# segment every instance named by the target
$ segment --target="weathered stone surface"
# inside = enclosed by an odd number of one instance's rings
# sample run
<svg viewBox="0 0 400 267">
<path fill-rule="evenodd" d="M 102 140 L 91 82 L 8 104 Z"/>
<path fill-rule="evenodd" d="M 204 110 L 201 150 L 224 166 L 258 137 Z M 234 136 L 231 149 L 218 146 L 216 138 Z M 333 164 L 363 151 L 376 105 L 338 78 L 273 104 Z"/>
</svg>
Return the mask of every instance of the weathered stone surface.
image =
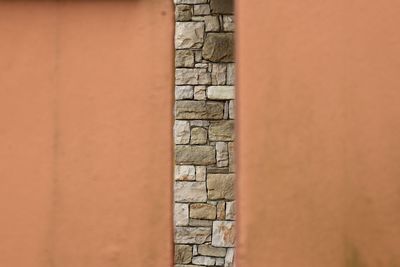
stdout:
<svg viewBox="0 0 400 267">
<path fill-rule="evenodd" d="M 235 68 L 234 64 L 227 64 L 227 85 L 234 85 L 235 81 Z"/>
<path fill-rule="evenodd" d="M 233 200 L 234 198 L 234 174 L 208 174 L 207 177 L 207 181 L 208 195 L 209 199 L 214 200 L 222 199 Z"/>
<path fill-rule="evenodd" d="M 204 244 L 198 246 L 198 253 L 201 255 L 205 256 L 220 257 L 225 257 L 226 253 L 226 248 L 222 248 L 214 247 L 210 245 L 206 244 Z"/>
<path fill-rule="evenodd" d="M 229 118 L 229 101 L 226 101 L 224 107 L 224 120 L 228 120 Z"/>
<path fill-rule="evenodd" d="M 212 74 L 211 72 L 212 84 L 215 85 L 222 85 L 226 84 L 227 70 L 227 65 L 225 64 L 218 64 L 214 63 L 213 65 L 212 63 Z"/>
<path fill-rule="evenodd" d="M 194 15 L 209 15 L 211 11 L 210 8 L 209 4 L 201 4 L 199 5 L 194 5 Z"/>
<path fill-rule="evenodd" d="M 227 252 L 225 259 L 225 263 L 224 267 L 234 267 L 234 250 L 233 248 L 229 248 L 228 247 Z"/>
<path fill-rule="evenodd" d="M 175 140 L 175 144 L 188 144 L 190 140 L 190 123 L 187 121 L 175 121 L 174 130 Z"/>
<path fill-rule="evenodd" d="M 177 49 L 194 48 L 201 48 L 203 44 L 204 40 L 204 36 L 205 28 L 204 22 L 176 22 L 175 41 L 175 46 Z"/>
<path fill-rule="evenodd" d="M 205 182 L 175 182 L 175 189 L 174 191 L 175 201 L 180 202 L 204 202 L 207 200 L 207 196 Z"/>
<path fill-rule="evenodd" d="M 223 167 L 211 166 L 207 166 L 207 173 L 210 174 L 225 174 L 230 172 L 228 167 Z"/>
<path fill-rule="evenodd" d="M 233 141 L 234 139 L 234 121 L 230 120 L 223 120 L 225 121 L 211 122 L 211 123 L 209 127 L 209 137 L 210 141 Z"/>
<path fill-rule="evenodd" d="M 208 33 L 206 38 L 204 42 L 203 51 L 203 58 L 210 61 L 215 62 L 233 62 L 234 58 L 234 41 L 232 33 Z"/>
<path fill-rule="evenodd" d="M 235 107 L 235 102 L 236 101 L 232 100 L 230 101 L 229 102 L 229 117 L 230 119 L 234 119 L 235 117 L 235 110 L 234 105 Z"/>
<path fill-rule="evenodd" d="M 205 127 L 205 128 L 209 126 L 209 121 L 205 120 L 191 120 L 190 123 L 191 127 Z"/>
<path fill-rule="evenodd" d="M 207 220 L 193 219 L 190 218 L 189 221 L 189 225 L 192 226 L 210 227 L 212 226 L 212 222 L 211 220 Z"/>
<path fill-rule="evenodd" d="M 218 247 L 234 247 L 235 239 L 235 222 L 229 221 L 214 221 L 213 223 L 212 244 L 213 246 Z"/>
<path fill-rule="evenodd" d="M 175 232 L 175 242 L 178 244 L 202 244 L 211 239 L 211 229 L 208 227 L 176 227 Z"/>
<path fill-rule="evenodd" d="M 199 145 L 208 143 L 207 142 L 207 130 L 201 127 L 193 127 L 191 131 L 191 138 L 190 143 L 193 144 L 197 144 Z"/>
<path fill-rule="evenodd" d="M 223 16 L 223 27 L 224 31 L 231 32 L 233 32 L 235 30 L 234 25 L 234 17 L 232 16 Z"/>
<path fill-rule="evenodd" d="M 197 257 L 193 257 L 192 262 L 197 265 L 212 266 L 216 265 L 215 264 L 215 258 L 203 256 L 195 256 Z"/>
<path fill-rule="evenodd" d="M 209 99 L 218 100 L 227 100 L 234 99 L 235 97 L 235 93 L 234 86 L 209 86 L 207 90 L 207 96 Z"/>
<path fill-rule="evenodd" d="M 188 245 L 175 245 L 175 263 L 184 264 L 190 263 L 192 258 L 192 247 Z"/>
<path fill-rule="evenodd" d="M 211 74 L 207 72 L 207 70 L 206 69 L 198 68 L 177 68 L 175 72 L 175 79 L 176 85 L 206 85 L 211 83 Z"/>
<path fill-rule="evenodd" d="M 192 120 L 213 119 L 223 119 L 224 109 L 224 104 L 220 102 L 208 101 L 177 101 L 175 106 L 176 114 L 175 112 L 176 119 L 188 119 Z M 218 132 L 218 125 L 216 129 Z"/>
<path fill-rule="evenodd" d="M 234 144 L 235 143 L 231 142 L 229 144 L 228 142 L 229 158 L 229 170 L 230 172 L 234 172 L 235 170 L 235 157 L 234 148 Z"/>
<path fill-rule="evenodd" d="M 235 220 L 236 213 L 235 208 L 235 201 L 231 201 L 233 202 L 226 202 L 226 220 Z"/>
<path fill-rule="evenodd" d="M 194 91 L 194 99 L 197 100 L 206 100 L 206 87 L 204 86 L 195 86 Z"/>
<path fill-rule="evenodd" d="M 225 259 L 223 258 L 216 258 L 216 264 L 215 262 L 216 266 L 223 266 L 225 261 Z"/>
<path fill-rule="evenodd" d="M 193 99 L 194 93 L 194 91 L 193 86 L 176 86 L 175 89 L 175 99 L 178 100 L 182 100 Z"/>
<path fill-rule="evenodd" d="M 181 164 L 190 165 L 190 164 L 197 165 L 204 165 L 213 164 L 216 162 L 215 155 L 215 148 L 212 146 L 176 146 L 175 155 L 176 153 L 176 162 L 177 164 Z"/>
<path fill-rule="evenodd" d="M 188 225 L 189 221 L 189 204 L 175 203 L 174 208 L 174 219 L 175 225 L 180 226 L 184 226 Z"/>
<path fill-rule="evenodd" d="M 216 154 L 217 166 L 220 167 L 227 167 L 229 162 L 228 146 L 227 143 L 223 142 L 217 142 L 216 145 Z"/>
<path fill-rule="evenodd" d="M 228 14 L 232 14 L 234 10 L 234 5 L 233 0 L 211 0 L 210 2 L 211 8 L 213 13 Z"/>
<path fill-rule="evenodd" d="M 217 204 L 217 220 L 225 220 L 225 202 L 221 201 L 220 200 Z"/>
<path fill-rule="evenodd" d="M 206 177 L 206 166 L 196 166 L 196 181 L 205 181 Z"/>
<path fill-rule="evenodd" d="M 220 27 L 220 24 L 218 16 L 207 16 L 204 18 L 205 26 L 205 31 L 208 32 L 212 32 L 219 31 Z"/>
<path fill-rule="evenodd" d="M 191 165 L 179 165 L 175 166 L 175 180 L 186 181 L 196 180 L 196 171 L 195 166 Z"/>
<path fill-rule="evenodd" d="M 188 5 L 177 5 L 175 11 L 175 15 L 176 21 L 190 21 L 192 17 L 193 13 L 192 8 L 192 6 Z"/>
<path fill-rule="evenodd" d="M 193 67 L 194 65 L 195 60 L 194 59 L 194 55 L 193 51 L 189 50 L 178 50 L 176 51 L 175 60 L 175 66 L 178 67 Z"/>
<path fill-rule="evenodd" d="M 212 220 L 216 218 L 216 208 L 215 206 L 211 204 L 201 203 L 197 203 L 195 204 L 191 204 L 190 207 L 190 218 Z"/>
<path fill-rule="evenodd" d="M 178 5 L 179 4 L 203 4 L 208 2 L 208 0 L 174 0 L 174 3 Z"/>
</svg>

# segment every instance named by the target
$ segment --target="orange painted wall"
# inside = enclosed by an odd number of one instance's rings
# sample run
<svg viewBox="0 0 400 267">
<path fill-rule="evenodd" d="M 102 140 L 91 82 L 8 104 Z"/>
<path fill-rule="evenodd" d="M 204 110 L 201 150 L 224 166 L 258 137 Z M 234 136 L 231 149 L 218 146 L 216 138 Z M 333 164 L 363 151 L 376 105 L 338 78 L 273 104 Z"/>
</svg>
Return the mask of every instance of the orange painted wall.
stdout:
<svg viewBox="0 0 400 267">
<path fill-rule="evenodd" d="M 134 1 L 0 1 L 0 10 L 0 239 L 0 267 L 51 267 L 167 266 L 172 263 L 172 235 L 171 194 L 173 53 L 173 14 L 172 1 L 157 0 L 149 1 L 138 0 Z"/>
<path fill-rule="evenodd" d="M 237 0 L 238 46 L 238 122 L 239 146 L 238 150 L 239 204 L 239 267 L 267 266 L 272 267 L 339 267 L 400 267 L 400 29 L 400 2 L 395 0 L 378 1 L 344 0 L 311 1 L 253 0 Z"/>
</svg>

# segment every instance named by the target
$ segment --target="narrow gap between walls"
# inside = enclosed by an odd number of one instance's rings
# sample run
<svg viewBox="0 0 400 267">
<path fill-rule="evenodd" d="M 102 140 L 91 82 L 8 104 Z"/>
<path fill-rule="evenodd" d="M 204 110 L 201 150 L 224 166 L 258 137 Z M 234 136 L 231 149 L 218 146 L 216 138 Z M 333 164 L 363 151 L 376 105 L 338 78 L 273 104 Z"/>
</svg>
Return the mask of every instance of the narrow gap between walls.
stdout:
<svg viewBox="0 0 400 267">
<path fill-rule="evenodd" d="M 230 267 L 234 266 L 235 228 L 235 197 L 234 193 L 235 175 L 234 146 L 235 67 L 234 62 L 234 29 L 233 0 L 174 0 L 176 18 L 175 45 L 175 122 L 174 129 L 175 151 L 174 200 L 175 267 L 192 266 L 219 266 Z"/>
</svg>

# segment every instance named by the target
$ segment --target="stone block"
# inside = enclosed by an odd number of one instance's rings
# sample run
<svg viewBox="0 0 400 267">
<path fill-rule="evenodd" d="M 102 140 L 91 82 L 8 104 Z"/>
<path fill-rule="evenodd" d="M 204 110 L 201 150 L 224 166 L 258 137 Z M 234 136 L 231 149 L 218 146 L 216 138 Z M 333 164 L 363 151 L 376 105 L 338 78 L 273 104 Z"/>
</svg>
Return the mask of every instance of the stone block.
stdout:
<svg viewBox="0 0 400 267">
<path fill-rule="evenodd" d="M 190 218 L 198 219 L 213 220 L 216 218 L 216 208 L 215 206 L 211 204 L 201 203 L 190 204 Z"/>
<path fill-rule="evenodd" d="M 176 85 L 207 85 L 211 83 L 211 74 L 207 72 L 207 70 L 203 68 L 177 68 L 175 71 L 175 79 Z"/>
<path fill-rule="evenodd" d="M 175 151 L 176 159 L 176 163 L 184 165 L 207 165 L 216 163 L 215 154 L 215 148 L 212 146 L 196 146 L 180 145 L 176 147 Z"/>
<path fill-rule="evenodd" d="M 220 167 L 227 167 L 229 162 L 229 158 L 228 147 L 227 143 L 223 142 L 217 142 L 216 145 L 216 154 L 217 166 Z"/>
<path fill-rule="evenodd" d="M 194 91 L 193 86 L 176 86 L 175 89 L 175 99 L 178 100 L 184 100 L 193 99 L 194 95 Z"/>
<path fill-rule="evenodd" d="M 202 16 L 203 15 L 209 15 L 211 12 L 209 4 L 202 4 L 198 5 L 194 5 L 194 15 L 198 16 L 198 15 Z"/>
<path fill-rule="evenodd" d="M 228 143 L 229 157 L 229 172 L 234 172 L 235 170 L 235 157 L 234 148 L 234 144 L 235 143 L 232 142 Z"/>
<path fill-rule="evenodd" d="M 191 138 L 190 142 L 191 144 L 195 144 L 199 145 L 206 144 L 207 142 L 207 131 L 205 128 L 199 127 L 193 127 L 191 131 Z"/>
<path fill-rule="evenodd" d="M 187 204 L 179 203 L 175 203 L 174 208 L 174 221 L 176 226 L 185 226 L 189 224 L 189 205 Z"/>
<path fill-rule="evenodd" d="M 195 166 L 191 165 L 178 165 L 176 166 L 175 167 L 175 180 L 184 181 L 191 181 L 196 180 L 196 170 Z"/>
<path fill-rule="evenodd" d="M 193 257 L 192 262 L 193 263 L 197 265 L 210 266 L 214 266 L 215 264 L 215 258 L 203 256 L 195 256 L 197 257 Z"/>
<path fill-rule="evenodd" d="M 214 32 L 219 31 L 220 27 L 220 24 L 218 16 L 206 16 L 205 18 L 204 16 L 205 27 L 205 31 L 208 32 Z"/>
<path fill-rule="evenodd" d="M 234 99 L 235 97 L 235 91 L 234 86 L 209 86 L 207 90 L 207 95 L 208 99 L 217 100 L 227 100 Z"/>
<path fill-rule="evenodd" d="M 192 6 L 188 5 L 177 5 L 175 9 L 175 17 L 176 21 L 190 21 L 192 17 L 193 13 L 192 8 Z"/>
<path fill-rule="evenodd" d="M 206 242 L 211 240 L 211 231 L 210 227 L 176 227 L 175 230 L 175 243 L 180 244 L 202 244 Z"/>
<path fill-rule="evenodd" d="M 175 33 L 175 48 L 178 49 L 197 48 L 201 48 L 203 44 L 204 40 L 205 26 L 204 22 L 176 22 Z"/>
<path fill-rule="evenodd" d="M 229 32 L 233 32 L 235 29 L 234 21 L 234 17 L 232 16 L 225 15 L 224 17 L 223 15 L 223 27 L 224 31 Z"/>
<path fill-rule="evenodd" d="M 234 198 L 234 174 L 209 174 L 208 173 L 207 178 L 208 198 L 211 200 L 221 200 L 219 199 L 233 200 Z"/>
<path fill-rule="evenodd" d="M 206 166 L 196 166 L 196 181 L 205 181 L 206 179 Z"/>
<path fill-rule="evenodd" d="M 207 199 L 207 194 L 206 189 L 205 182 L 175 182 L 175 186 L 174 191 L 175 201 L 180 202 L 205 202 Z"/>
<path fill-rule="evenodd" d="M 213 120 L 222 119 L 224 112 L 224 105 L 222 102 L 208 101 L 191 101 L 177 101 L 175 105 L 175 113 L 176 119 L 200 120 L 210 119 Z M 216 126 L 216 131 L 218 131 L 218 126 Z M 215 133 L 218 134 L 218 132 Z"/>
<path fill-rule="evenodd" d="M 174 130 L 175 140 L 175 144 L 188 144 L 190 140 L 190 124 L 188 121 L 184 121 L 179 120 L 175 121 Z"/>
<path fill-rule="evenodd" d="M 226 202 L 226 220 L 235 220 L 236 213 L 235 208 L 235 201 L 231 201 L 233 202 Z"/>
<path fill-rule="evenodd" d="M 224 121 L 212 122 L 211 123 L 209 127 L 209 140 L 212 141 L 233 141 L 234 139 L 234 121 L 232 120 L 222 120 Z"/>
<path fill-rule="evenodd" d="M 191 262 L 192 258 L 192 246 L 186 245 L 175 245 L 175 263 L 182 264 L 187 264 Z"/>
<path fill-rule="evenodd" d="M 235 222 L 229 221 L 214 221 L 213 223 L 212 242 L 212 246 L 219 247 L 234 247 L 235 241 Z"/>
<path fill-rule="evenodd" d="M 202 49 L 203 58 L 212 62 L 234 62 L 234 39 L 232 33 L 208 33 L 204 42 L 203 51 Z"/>
<path fill-rule="evenodd" d="M 193 67 L 195 62 L 194 57 L 194 52 L 190 50 L 176 50 L 175 57 L 175 67 Z"/>
<path fill-rule="evenodd" d="M 234 10 L 234 1 L 232 0 L 210 0 L 211 9 L 213 13 L 226 14 L 233 14 Z"/>
<path fill-rule="evenodd" d="M 208 244 L 198 245 L 198 253 L 201 255 L 205 256 L 220 257 L 225 257 L 226 253 L 226 248 L 224 248 L 214 247 Z"/>
<path fill-rule="evenodd" d="M 213 65 L 212 63 L 212 71 L 211 73 L 212 85 L 222 85 L 226 84 L 227 70 L 227 65 L 225 64 L 218 64 L 214 63 Z"/>
</svg>

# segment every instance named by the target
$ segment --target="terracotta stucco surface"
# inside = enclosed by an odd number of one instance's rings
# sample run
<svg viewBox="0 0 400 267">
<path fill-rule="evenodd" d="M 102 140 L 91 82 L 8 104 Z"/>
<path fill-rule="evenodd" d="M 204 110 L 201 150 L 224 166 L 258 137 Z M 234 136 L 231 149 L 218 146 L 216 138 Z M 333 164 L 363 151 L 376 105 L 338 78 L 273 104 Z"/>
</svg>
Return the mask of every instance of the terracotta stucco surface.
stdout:
<svg viewBox="0 0 400 267">
<path fill-rule="evenodd" d="M 76 267 L 169 266 L 172 262 L 172 192 L 172 162 L 173 14 L 172 2 L 163 0 L 143 1 L 0 1 L 0 185 L 0 266 L 9 267 Z"/>
<path fill-rule="evenodd" d="M 400 267 L 400 67 L 400 2 L 395 0 L 377 1 L 361 1 L 329 0 L 325 1 L 237 0 L 238 45 L 238 122 L 239 146 L 238 150 L 239 232 L 238 267 L 268 266 L 273 267 L 377 267 Z"/>
</svg>

